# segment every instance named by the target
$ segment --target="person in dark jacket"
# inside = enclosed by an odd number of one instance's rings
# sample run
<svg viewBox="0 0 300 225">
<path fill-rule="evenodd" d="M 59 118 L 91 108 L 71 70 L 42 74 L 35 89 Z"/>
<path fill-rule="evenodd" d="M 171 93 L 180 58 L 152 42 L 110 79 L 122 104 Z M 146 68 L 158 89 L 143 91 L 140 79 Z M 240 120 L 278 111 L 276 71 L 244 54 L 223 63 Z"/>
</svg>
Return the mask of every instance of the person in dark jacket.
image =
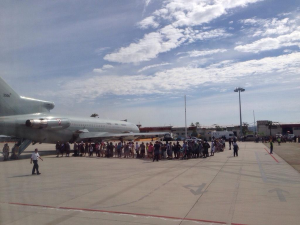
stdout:
<svg viewBox="0 0 300 225">
<path fill-rule="evenodd" d="M 70 151 L 70 145 L 67 141 L 67 143 L 65 143 L 65 147 L 66 157 L 69 157 Z"/>
<path fill-rule="evenodd" d="M 234 157 L 237 156 L 238 158 L 238 153 L 239 147 L 236 142 L 235 140 L 233 143 Z"/>
<path fill-rule="evenodd" d="M 210 147 L 210 146 L 206 139 L 204 139 L 203 147 L 204 151 L 204 155 L 203 158 L 209 157 L 209 153 L 208 150 Z"/>
<path fill-rule="evenodd" d="M 161 148 L 161 146 L 159 142 L 157 140 L 156 143 L 154 145 L 154 155 L 153 162 L 154 162 L 156 158 L 156 161 L 159 161 L 159 152 Z"/>
<path fill-rule="evenodd" d="M 270 154 L 273 154 L 273 142 L 271 138 L 270 141 Z"/>
</svg>

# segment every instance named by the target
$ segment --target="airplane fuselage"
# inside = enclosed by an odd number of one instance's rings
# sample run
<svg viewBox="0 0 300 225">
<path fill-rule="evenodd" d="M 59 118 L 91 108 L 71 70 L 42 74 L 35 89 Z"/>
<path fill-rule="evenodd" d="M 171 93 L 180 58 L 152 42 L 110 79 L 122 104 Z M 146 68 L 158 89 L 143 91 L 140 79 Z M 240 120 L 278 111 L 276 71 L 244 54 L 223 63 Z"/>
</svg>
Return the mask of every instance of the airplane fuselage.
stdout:
<svg viewBox="0 0 300 225">
<path fill-rule="evenodd" d="M 4 116 L 0 117 L 0 134 L 10 136 L 32 140 L 34 142 L 46 143 L 67 142 L 74 139 L 74 135 L 86 132 L 99 132 L 116 134 L 125 133 L 138 133 L 139 131 L 138 127 L 134 124 L 125 121 L 107 120 L 89 117 L 90 118 L 76 117 L 64 116 L 52 114 L 37 113 L 35 114 L 30 114 L 10 116 Z"/>
</svg>

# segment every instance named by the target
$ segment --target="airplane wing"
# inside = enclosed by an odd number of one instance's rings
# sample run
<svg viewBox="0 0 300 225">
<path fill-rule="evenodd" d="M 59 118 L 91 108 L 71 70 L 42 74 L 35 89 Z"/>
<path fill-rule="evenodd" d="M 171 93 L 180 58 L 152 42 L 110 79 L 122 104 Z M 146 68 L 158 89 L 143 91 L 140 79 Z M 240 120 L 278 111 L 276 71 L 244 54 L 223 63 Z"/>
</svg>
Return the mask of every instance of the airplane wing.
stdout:
<svg viewBox="0 0 300 225">
<path fill-rule="evenodd" d="M 83 132 L 85 133 L 80 133 L 78 138 L 80 141 L 84 140 L 95 141 L 104 140 L 102 141 L 111 140 L 132 140 L 140 138 L 146 138 L 167 137 L 165 136 L 170 137 L 170 133 L 159 132 L 147 133 L 122 133 L 116 134 L 118 133 L 100 132 Z"/>
</svg>

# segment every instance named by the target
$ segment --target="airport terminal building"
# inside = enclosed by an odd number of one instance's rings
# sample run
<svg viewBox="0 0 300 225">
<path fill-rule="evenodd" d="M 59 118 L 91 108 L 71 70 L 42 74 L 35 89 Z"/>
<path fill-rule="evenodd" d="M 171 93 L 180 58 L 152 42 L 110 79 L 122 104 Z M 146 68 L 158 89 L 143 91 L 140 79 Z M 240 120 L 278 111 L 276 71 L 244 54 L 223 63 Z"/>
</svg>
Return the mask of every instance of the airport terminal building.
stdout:
<svg viewBox="0 0 300 225">
<path fill-rule="evenodd" d="M 181 139 L 185 138 L 185 127 L 166 126 L 150 127 L 145 127 L 139 126 L 140 132 L 146 132 L 144 133 L 153 132 L 166 132 L 171 133 L 174 139 Z M 200 135 L 201 138 L 205 138 L 208 140 L 209 140 L 211 136 L 211 132 L 215 130 L 215 127 L 204 127 L 192 126 L 188 126 L 187 129 L 187 136 L 189 137 L 197 135 Z"/>
<path fill-rule="evenodd" d="M 171 133 L 174 139 L 185 139 L 185 127 L 166 126 L 148 127 L 143 127 L 139 125 L 140 132 L 150 133 L 153 132 L 166 132 Z M 287 135 L 288 134 L 293 134 L 296 136 L 300 136 L 300 123 L 291 123 L 289 124 L 273 122 L 271 129 L 271 135 L 273 136 L 277 134 Z M 211 132 L 216 131 L 216 127 L 210 126 L 206 127 L 202 126 L 187 126 L 187 136 L 189 137 L 194 136 L 198 136 L 203 139 L 211 140 Z M 261 136 L 270 136 L 270 130 L 267 125 L 270 120 L 258 120 L 256 130 L 252 130 L 253 134 L 257 134 Z M 228 131 L 232 131 L 236 137 L 240 136 L 240 125 L 235 125 L 233 126 L 229 126 L 219 127 L 223 130 Z"/>
<path fill-rule="evenodd" d="M 280 134 L 285 135 L 290 134 L 294 134 L 295 136 L 299 136 L 300 134 L 300 124 L 298 123 L 293 123 L 287 124 L 274 122 L 270 130 L 267 124 L 267 123 L 271 121 L 265 120 L 259 120 L 261 121 L 257 121 L 257 133 L 261 135 L 266 135 L 266 136 L 271 134 L 272 135 Z"/>
</svg>

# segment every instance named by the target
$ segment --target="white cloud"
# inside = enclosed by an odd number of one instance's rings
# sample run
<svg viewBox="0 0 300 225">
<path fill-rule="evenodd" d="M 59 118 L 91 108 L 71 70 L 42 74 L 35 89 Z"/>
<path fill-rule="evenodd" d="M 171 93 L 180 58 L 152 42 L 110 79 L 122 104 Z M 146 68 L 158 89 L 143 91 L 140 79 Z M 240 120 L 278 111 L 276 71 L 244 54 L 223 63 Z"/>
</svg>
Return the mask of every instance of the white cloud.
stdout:
<svg viewBox="0 0 300 225">
<path fill-rule="evenodd" d="M 262 51 L 265 51 L 277 49 L 284 47 L 293 46 L 298 46 L 300 49 L 300 31 L 295 31 L 290 34 L 284 35 L 279 36 L 275 38 L 264 38 L 256 41 L 250 44 L 235 46 L 235 50 L 243 52 L 249 52 L 258 53 Z"/>
<path fill-rule="evenodd" d="M 96 68 L 92 70 L 94 71 L 92 72 L 101 73 L 104 71 L 100 68 Z"/>
<path fill-rule="evenodd" d="M 145 6 L 144 4 L 143 14 L 144 14 L 148 5 L 150 4 L 151 0 L 145 0 Z"/>
<path fill-rule="evenodd" d="M 299 29 L 298 25 L 297 24 L 297 20 L 288 18 L 278 19 L 279 18 L 263 19 L 255 18 L 252 18 L 239 21 L 245 25 L 250 25 L 249 33 L 250 33 L 254 34 L 251 36 L 256 37 L 273 37 L 279 35 L 287 34 Z"/>
<path fill-rule="evenodd" d="M 148 61 L 151 59 L 156 57 L 162 50 L 163 38 L 161 34 L 162 33 L 154 32 L 152 33 L 146 34 L 143 39 L 139 40 L 139 42 L 137 43 L 132 43 L 127 47 L 123 47 L 116 52 L 107 55 L 103 58 L 106 60 L 114 62 L 127 63 L 144 61 Z"/>
<path fill-rule="evenodd" d="M 128 75 L 120 76 L 113 75 L 107 76 L 91 76 L 85 79 L 79 78 L 80 82 L 76 79 L 66 84 L 63 90 L 53 93 L 72 98 L 77 101 L 83 101 L 86 99 L 93 99 L 107 94 L 120 95 L 141 95 L 164 94 L 172 94 L 181 92 L 185 90 L 190 90 L 200 85 L 213 84 L 229 84 L 233 85 L 238 82 L 243 78 L 251 77 L 255 74 L 260 77 L 260 83 L 274 81 L 279 82 L 280 79 L 289 80 L 286 74 L 292 77 L 299 75 L 300 59 L 300 52 L 276 57 L 269 57 L 258 60 L 251 60 L 242 62 L 225 61 L 206 68 L 201 68 L 181 67 L 155 73 L 153 76 L 145 76 L 141 75 L 127 76 Z M 90 87 L 82 93 L 82 86 Z M 100 83 L 102 88 L 98 87 Z"/>
<path fill-rule="evenodd" d="M 104 51 L 108 50 L 109 49 L 111 48 L 107 47 L 101 47 L 103 48 L 99 48 L 95 50 L 95 51 L 97 55 L 102 55 Z"/>
<path fill-rule="evenodd" d="M 172 64 L 170 63 L 163 63 L 159 64 L 156 64 L 144 67 L 137 72 L 139 73 L 146 70 L 157 67 L 168 65 Z"/>
<path fill-rule="evenodd" d="M 103 65 L 102 69 L 109 69 L 114 68 L 114 66 L 107 64 L 105 65 Z"/>
<path fill-rule="evenodd" d="M 100 73 L 101 73 L 109 69 L 115 68 L 114 67 L 114 66 L 107 64 L 105 65 L 103 65 L 102 68 L 97 68 L 93 69 L 93 72 Z"/>
<path fill-rule="evenodd" d="M 218 29 L 202 32 L 198 32 L 187 28 L 185 29 L 179 29 L 169 25 L 161 29 L 157 32 L 153 32 L 145 35 L 144 38 L 135 43 L 130 44 L 128 47 L 124 47 L 120 49 L 117 52 L 106 55 L 104 59 L 109 61 L 123 63 L 137 63 L 143 61 L 148 61 L 152 59 L 157 57 L 158 54 L 169 51 L 181 45 L 188 40 L 191 43 L 197 40 L 204 40 L 221 37 L 225 37 L 229 36 L 224 29 Z"/>
<path fill-rule="evenodd" d="M 152 16 L 146 18 L 145 19 L 138 23 L 138 26 L 142 29 L 146 29 L 150 27 L 155 28 L 157 28 L 159 25 L 160 24 L 154 21 L 154 17 Z"/>
<path fill-rule="evenodd" d="M 229 36 L 224 29 L 217 29 L 208 31 L 200 30 L 194 30 L 194 26 L 206 24 L 219 17 L 227 13 L 227 10 L 238 7 L 244 7 L 251 3 L 258 2 L 262 0 L 232 0 L 214 1 L 192 0 L 175 0 L 171 1 L 167 0 L 163 2 L 163 6 L 161 9 L 157 10 L 150 16 L 144 19 L 138 24 L 140 28 L 145 29 L 150 27 L 155 28 L 159 27 L 161 20 L 168 24 L 164 27 L 154 32 L 146 34 L 144 37 L 135 43 L 131 43 L 129 46 L 121 48 L 115 52 L 105 56 L 104 59 L 109 61 L 123 63 L 136 63 L 150 60 L 157 57 L 161 53 L 166 52 L 178 47 L 183 43 L 187 41 L 191 43 L 197 40 L 202 40 L 220 37 L 225 37 Z"/>
<path fill-rule="evenodd" d="M 213 49 L 213 50 L 197 51 L 182 52 L 177 54 L 178 55 L 186 54 L 190 57 L 197 57 L 210 55 L 218 53 L 222 53 L 228 51 L 225 49 Z"/>
<path fill-rule="evenodd" d="M 290 49 L 286 49 L 282 52 L 286 53 L 290 53 L 294 52 L 294 51 Z"/>
<path fill-rule="evenodd" d="M 171 1 L 167 1 L 163 9 L 165 9 L 163 16 L 158 12 L 153 14 L 159 16 L 157 17 L 161 17 L 169 19 L 176 26 L 197 26 L 202 24 L 207 23 L 227 13 L 227 10 L 238 7 L 244 7 L 251 3 L 258 2 L 262 0 L 233 0 L 213 1 L 191 0 L 188 1 L 184 0 L 175 0 Z"/>
</svg>

